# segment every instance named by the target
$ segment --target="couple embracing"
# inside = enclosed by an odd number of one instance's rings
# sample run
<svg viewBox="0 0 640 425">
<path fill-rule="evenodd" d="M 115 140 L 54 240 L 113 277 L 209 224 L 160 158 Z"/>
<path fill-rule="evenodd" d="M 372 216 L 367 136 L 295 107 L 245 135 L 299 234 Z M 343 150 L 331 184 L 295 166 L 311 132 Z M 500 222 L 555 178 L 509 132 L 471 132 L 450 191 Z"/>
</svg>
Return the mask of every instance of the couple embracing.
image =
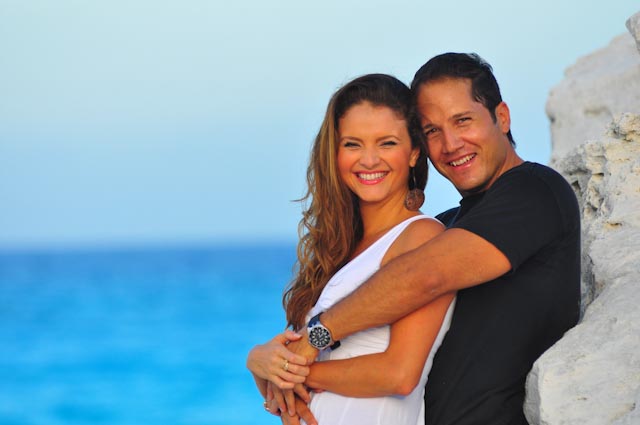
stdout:
<svg viewBox="0 0 640 425">
<path fill-rule="evenodd" d="M 284 295 L 284 305 L 290 330 L 251 350 L 247 360 L 268 411 L 279 416 L 284 424 L 381 424 L 398 425 L 527 424 L 523 411 L 525 378 L 535 360 L 578 321 L 580 296 L 580 226 L 577 200 L 566 180 L 549 168 L 519 158 L 510 129 L 510 115 L 490 66 L 475 54 L 448 53 L 434 57 L 417 71 L 410 89 L 393 77 L 374 73 L 350 81 L 333 95 L 313 147 L 307 173 L 307 207 L 302 216 L 296 275 Z M 420 214 L 427 177 L 427 156 L 437 171 L 450 181 L 462 196 L 459 206 L 432 218 Z"/>
</svg>

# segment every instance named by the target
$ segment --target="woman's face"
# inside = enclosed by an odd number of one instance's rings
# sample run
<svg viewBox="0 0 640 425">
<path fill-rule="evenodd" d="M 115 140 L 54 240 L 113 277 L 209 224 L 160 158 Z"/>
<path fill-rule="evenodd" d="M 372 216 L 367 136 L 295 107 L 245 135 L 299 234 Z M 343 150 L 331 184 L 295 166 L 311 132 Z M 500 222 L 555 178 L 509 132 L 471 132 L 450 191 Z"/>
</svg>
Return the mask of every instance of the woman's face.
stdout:
<svg viewBox="0 0 640 425">
<path fill-rule="evenodd" d="M 361 205 L 366 204 L 397 202 L 403 203 L 408 187 L 409 169 L 415 165 L 419 154 L 418 148 L 412 148 L 406 121 L 390 108 L 385 106 L 375 106 L 368 102 L 363 102 L 350 107 L 338 123 L 338 146 L 337 162 L 341 179 L 360 200 Z"/>
</svg>

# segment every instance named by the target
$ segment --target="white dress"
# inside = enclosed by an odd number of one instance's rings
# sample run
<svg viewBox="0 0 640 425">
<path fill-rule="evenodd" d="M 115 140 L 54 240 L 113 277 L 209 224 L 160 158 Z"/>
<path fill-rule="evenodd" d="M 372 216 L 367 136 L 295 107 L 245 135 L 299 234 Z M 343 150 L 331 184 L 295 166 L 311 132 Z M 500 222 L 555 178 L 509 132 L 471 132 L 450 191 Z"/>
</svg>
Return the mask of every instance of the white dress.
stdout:
<svg viewBox="0 0 640 425">
<path fill-rule="evenodd" d="M 449 327 L 455 303 L 455 299 L 449 307 L 440 330 L 428 356 L 420 381 L 412 393 L 406 396 L 391 396 L 371 398 L 359 398 L 347 397 L 326 391 L 313 394 L 310 408 L 320 425 L 390 425 L 424 425 L 424 390 L 433 357 Z M 353 291 L 369 277 L 380 268 L 380 264 L 389 247 L 411 222 L 428 217 L 423 215 L 419 215 L 410 218 L 397 225 L 342 268 L 328 282 L 316 304 L 309 313 L 307 319 L 322 311 L 326 310 Z M 321 351 L 318 361 L 341 359 L 386 351 L 390 337 L 390 326 L 384 326 L 359 332 L 343 339 L 339 348 L 333 351 L 329 349 Z M 414 343 L 425 343 L 419 340 Z"/>
</svg>

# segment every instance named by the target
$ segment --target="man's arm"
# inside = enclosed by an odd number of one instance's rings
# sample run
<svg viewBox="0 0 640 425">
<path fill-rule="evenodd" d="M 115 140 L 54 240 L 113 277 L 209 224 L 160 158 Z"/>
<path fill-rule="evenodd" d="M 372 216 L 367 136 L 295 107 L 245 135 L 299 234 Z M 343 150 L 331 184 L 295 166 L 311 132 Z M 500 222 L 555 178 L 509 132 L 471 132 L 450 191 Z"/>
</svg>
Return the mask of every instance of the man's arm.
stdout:
<svg viewBox="0 0 640 425">
<path fill-rule="evenodd" d="M 415 249 L 399 256 L 389 262 L 353 292 L 321 315 L 321 322 L 330 330 L 334 340 L 339 340 L 357 331 L 392 323 L 425 305 L 446 293 L 488 282 L 508 272 L 511 268 L 510 262 L 502 252 L 489 242 L 474 233 L 462 229 L 455 228 L 447 230 Z M 306 357 L 309 364 L 313 363 L 318 351 L 308 343 L 308 336 L 303 329 L 303 338 L 289 344 L 287 348 L 292 352 Z"/>
<path fill-rule="evenodd" d="M 447 230 L 419 247 L 396 258 L 383 267 L 355 291 L 328 310 L 321 317 L 321 321 L 331 332 L 334 340 L 339 340 L 358 331 L 394 322 L 446 293 L 488 282 L 508 272 L 511 268 L 510 262 L 504 254 L 493 245 L 481 237 L 462 229 L 453 228 Z M 309 352 L 308 348 L 300 347 L 308 344 L 305 337 L 304 343 L 295 345 L 302 352 Z"/>
</svg>

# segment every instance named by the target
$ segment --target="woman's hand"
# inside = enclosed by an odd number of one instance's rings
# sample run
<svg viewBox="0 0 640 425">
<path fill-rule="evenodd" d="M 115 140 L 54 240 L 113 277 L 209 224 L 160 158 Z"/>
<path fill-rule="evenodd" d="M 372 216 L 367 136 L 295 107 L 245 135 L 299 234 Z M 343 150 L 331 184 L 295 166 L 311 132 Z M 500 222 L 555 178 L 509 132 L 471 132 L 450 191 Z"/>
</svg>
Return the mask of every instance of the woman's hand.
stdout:
<svg viewBox="0 0 640 425">
<path fill-rule="evenodd" d="M 301 384 L 295 384 L 294 389 L 292 390 L 282 390 L 274 385 L 270 382 L 267 383 L 266 399 L 268 410 L 273 413 L 277 411 L 292 416 L 301 412 L 297 411 L 298 400 L 302 401 L 306 405 L 311 402 L 311 397 L 307 389 Z"/>
<path fill-rule="evenodd" d="M 301 336 L 291 331 L 287 331 L 283 334 L 280 334 L 265 344 L 254 347 L 249 353 L 246 364 L 248 369 L 260 378 L 265 379 L 273 383 L 280 389 L 293 389 L 295 384 L 300 384 L 304 382 L 309 373 L 309 367 L 306 366 L 307 362 L 306 357 L 292 353 L 286 348 L 286 344 L 290 341 L 297 341 Z"/>
<path fill-rule="evenodd" d="M 284 425 L 301 425 L 300 419 L 305 421 L 306 425 L 319 425 L 308 406 L 309 401 L 305 401 L 296 395 L 293 408 L 294 413 L 290 413 L 285 410 L 280 411 L 278 404 L 274 398 L 266 402 L 265 406 L 268 411 L 276 416 L 280 416 L 281 420 Z M 280 390 L 274 389 L 274 393 Z"/>
</svg>

